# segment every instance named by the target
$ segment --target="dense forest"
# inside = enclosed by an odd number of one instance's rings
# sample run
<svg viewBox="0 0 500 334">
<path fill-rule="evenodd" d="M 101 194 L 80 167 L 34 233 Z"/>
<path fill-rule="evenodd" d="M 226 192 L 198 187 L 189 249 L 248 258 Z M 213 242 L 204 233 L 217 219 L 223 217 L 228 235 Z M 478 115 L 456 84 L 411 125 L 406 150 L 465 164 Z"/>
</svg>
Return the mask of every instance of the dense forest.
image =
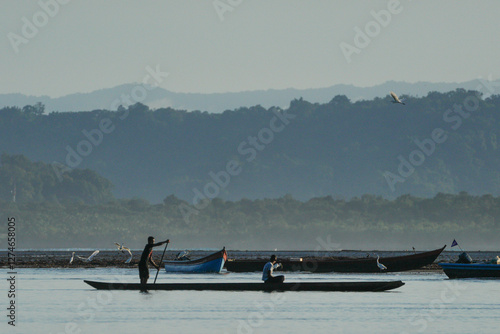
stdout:
<svg viewBox="0 0 500 334">
<path fill-rule="evenodd" d="M 474 195 L 500 195 L 500 157 L 498 149 L 500 130 L 500 96 L 496 95 L 483 99 L 478 92 L 458 89 L 447 93 L 432 92 L 423 97 L 406 96 L 406 105 L 392 104 L 390 97 L 354 102 L 343 96 L 334 96 L 329 103 L 320 104 L 298 99 L 291 101 L 288 109 L 255 107 L 229 110 L 219 114 L 197 111 L 190 112 L 165 108 L 153 110 L 139 103 L 119 107 L 117 111 L 101 110 L 74 112 L 44 112 L 43 105 L 4 108 L 0 110 L 0 152 L 15 155 L 21 154 L 33 161 L 40 161 L 50 164 L 58 181 L 77 169 L 91 169 L 112 182 L 114 196 L 118 198 L 142 198 L 157 204 L 171 194 L 192 204 L 203 198 L 218 198 L 231 201 L 282 197 L 288 194 L 301 201 L 327 196 L 337 199 L 348 199 L 368 193 L 392 200 L 406 194 L 422 197 L 433 197 L 438 193 L 458 194 L 462 190 Z"/>
<path fill-rule="evenodd" d="M 453 194 L 438 193 L 432 199 L 403 194 L 392 201 L 376 195 L 364 195 L 347 200 L 324 196 L 300 201 L 288 195 L 277 198 L 229 201 L 218 198 L 203 201 L 194 205 L 173 195 L 166 196 L 161 203 L 153 204 L 142 198 L 118 199 L 111 194 L 111 182 L 92 171 L 76 169 L 63 174 L 63 181 L 57 181 L 51 165 L 40 162 L 32 162 L 23 156 L 2 154 L 0 168 L 0 217 L 16 217 L 19 248 L 54 247 L 113 247 L 114 241 L 125 242 L 129 247 L 140 248 L 148 235 L 169 236 L 173 248 L 215 248 L 225 246 L 229 249 L 300 249 L 319 250 L 384 248 L 382 249 L 436 248 L 456 238 L 464 241 L 463 245 L 480 249 L 495 248 L 500 227 L 500 198 L 490 195 L 474 196 L 464 192 Z M 6 236 L 0 230 L 0 237 Z"/>
</svg>

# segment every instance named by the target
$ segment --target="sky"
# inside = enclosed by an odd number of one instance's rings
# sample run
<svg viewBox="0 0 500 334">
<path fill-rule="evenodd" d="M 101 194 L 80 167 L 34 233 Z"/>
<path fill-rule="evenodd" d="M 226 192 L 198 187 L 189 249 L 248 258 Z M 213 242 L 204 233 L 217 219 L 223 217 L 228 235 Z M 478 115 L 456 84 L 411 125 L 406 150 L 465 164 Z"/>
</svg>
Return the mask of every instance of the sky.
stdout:
<svg viewBox="0 0 500 334">
<path fill-rule="evenodd" d="M 17 93 L 55 97 L 113 87 L 121 84 L 147 82 L 175 92 L 205 93 L 294 88 L 301 89 L 327 87 L 337 84 L 349 84 L 364 87 L 380 84 L 390 80 L 410 82 L 463 82 L 481 77 L 496 80 L 500 77 L 498 62 L 500 58 L 500 1 L 434 1 L 386 0 L 382 1 L 238 0 L 184 0 L 180 1 L 128 0 L 43 0 L 37 1 L 3 1 L 0 13 L 0 94 Z"/>
</svg>

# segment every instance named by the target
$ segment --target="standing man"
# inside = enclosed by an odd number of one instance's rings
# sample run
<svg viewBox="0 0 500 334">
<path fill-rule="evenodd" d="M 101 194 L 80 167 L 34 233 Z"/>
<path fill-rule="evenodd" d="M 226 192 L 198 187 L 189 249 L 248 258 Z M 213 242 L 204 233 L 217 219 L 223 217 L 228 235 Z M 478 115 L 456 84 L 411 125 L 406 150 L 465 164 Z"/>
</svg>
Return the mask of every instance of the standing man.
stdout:
<svg viewBox="0 0 500 334">
<path fill-rule="evenodd" d="M 262 280 L 266 283 L 283 283 L 285 279 L 286 278 L 282 275 L 277 276 L 273 276 L 273 270 L 278 268 L 278 267 L 282 266 L 281 264 L 277 264 L 277 259 L 276 255 L 272 255 L 269 262 L 264 265 L 263 272 Z"/>
<path fill-rule="evenodd" d="M 148 239 L 148 243 L 145 247 L 140 259 L 139 264 L 139 271 L 140 281 L 141 285 L 146 285 L 149 278 L 149 271 L 148 262 L 150 263 L 159 270 L 160 266 L 155 264 L 152 258 L 153 248 L 164 244 L 169 242 L 169 240 L 163 241 L 155 244 L 155 240 L 153 236 L 149 236 Z"/>
</svg>

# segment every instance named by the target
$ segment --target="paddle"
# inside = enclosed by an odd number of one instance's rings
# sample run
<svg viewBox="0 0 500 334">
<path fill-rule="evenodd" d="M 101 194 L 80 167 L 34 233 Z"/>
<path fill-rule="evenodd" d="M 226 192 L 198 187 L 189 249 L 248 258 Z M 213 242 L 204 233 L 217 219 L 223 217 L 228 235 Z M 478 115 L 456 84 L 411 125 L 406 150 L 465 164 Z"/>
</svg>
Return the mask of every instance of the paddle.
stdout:
<svg viewBox="0 0 500 334">
<path fill-rule="evenodd" d="M 155 285 L 157 279 L 158 273 L 159 273 L 161 264 L 166 250 L 169 242 L 166 242 L 166 244 L 161 258 L 158 270 L 157 271 L 154 282 Z"/>
</svg>

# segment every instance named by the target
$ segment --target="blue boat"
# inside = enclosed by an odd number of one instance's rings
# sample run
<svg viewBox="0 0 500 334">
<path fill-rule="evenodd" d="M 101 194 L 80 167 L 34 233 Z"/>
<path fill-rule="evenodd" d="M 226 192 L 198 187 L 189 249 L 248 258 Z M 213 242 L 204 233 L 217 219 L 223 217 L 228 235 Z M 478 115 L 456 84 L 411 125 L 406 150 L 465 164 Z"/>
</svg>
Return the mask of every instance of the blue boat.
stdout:
<svg viewBox="0 0 500 334">
<path fill-rule="evenodd" d="M 500 279 L 500 264 L 474 263 L 439 263 L 445 273 L 450 279 L 463 278 L 495 278 Z"/>
<path fill-rule="evenodd" d="M 222 269 L 227 259 L 227 253 L 224 247 L 221 251 L 211 254 L 205 257 L 193 260 L 184 260 L 164 261 L 165 268 L 166 272 L 199 273 L 219 273 Z"/>
</svg>

